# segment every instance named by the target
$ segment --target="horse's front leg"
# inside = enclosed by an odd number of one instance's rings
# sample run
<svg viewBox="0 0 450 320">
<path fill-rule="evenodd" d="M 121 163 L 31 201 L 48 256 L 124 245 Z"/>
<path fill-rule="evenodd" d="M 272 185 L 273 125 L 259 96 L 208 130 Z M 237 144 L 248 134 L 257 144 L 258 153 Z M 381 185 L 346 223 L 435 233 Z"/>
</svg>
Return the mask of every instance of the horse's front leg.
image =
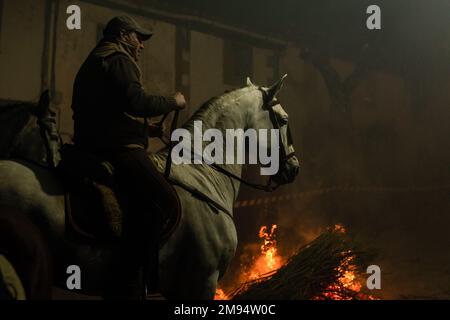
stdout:
<svg viewBox="0 0 450 320">
<path fill-rule="evenodd" d="M 223 274 L 234 254 L 237 243 L 236 230 L 232 219 L 225 214 L 214 212 L 208 204 L 194 198 L 183 190 L 177 190 L 182 201 L 183 215 L 179 226 L 160 251 L 160 266 L 159 271 L 161 292 L 167 299 L 213 299 L 215 294 L 218 280 Z"/>
<path fill-rule="evenodd" d="M 198 300 L 213 300 L 215 294 L 220 271 L 212 265 L 218 263 L 211 263 L 208 268 L 205 268 L 204 261 L 195 261 L 195 259 L 191 259 L 189 260 L 169 265 L 165 264 L 160 269 L 160 285 L 162 293 L 167 299 Z"/>
</svg>

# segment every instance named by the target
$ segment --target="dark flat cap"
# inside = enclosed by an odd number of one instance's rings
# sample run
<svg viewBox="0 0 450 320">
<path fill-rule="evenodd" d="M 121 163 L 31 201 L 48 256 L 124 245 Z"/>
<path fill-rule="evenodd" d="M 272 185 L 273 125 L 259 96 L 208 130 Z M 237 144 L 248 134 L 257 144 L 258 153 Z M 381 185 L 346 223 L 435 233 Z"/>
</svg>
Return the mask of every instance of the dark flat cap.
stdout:
<svg viewBox="0 0 450 320">
<path fill-rule="evenodd" d="M 132 18 L 128 16 L 118 16 L 111 19 L 107 24 L 103 32 L 104 36 L 111 35 L 118 35 L 121 30 L 128 31 L 133 31 L 140 35 L 144 39 L 142 40 L 147 40 L 153 35 L 153 31 L 142 27 Z"/>
</svg>

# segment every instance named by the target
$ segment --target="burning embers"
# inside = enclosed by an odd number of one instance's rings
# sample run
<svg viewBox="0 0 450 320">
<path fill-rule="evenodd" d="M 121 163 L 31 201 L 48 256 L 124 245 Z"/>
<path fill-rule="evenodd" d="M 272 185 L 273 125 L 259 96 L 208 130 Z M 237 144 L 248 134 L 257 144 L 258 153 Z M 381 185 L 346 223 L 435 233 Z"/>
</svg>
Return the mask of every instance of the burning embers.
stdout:
<svg viewBox="0 0 450 320">
<path fill-rule="evenodd" d="M 338 276 L 336 281 L 328 286 L 321 294 L 313 298 L 316 300 L 351 300 L 355 299 L 370 300 L 374 300 L 374 297 L 361 292 L 362 285 L 361 283 L 362 279 L 359 275 L 359 269 L 356 262 L 357 258 L 355 254 L 350 250 L 342 253 L 343 257 L 336 269 L 337 274 Z M 333 232 L 345 234 L 346 232 L 345 228 L 341 225 L 335 225 Z"/>
<path fill-rule="evenodd" d="M 354 256 L 350 255 L 343 259 L 341 263 L 337 268 L 337 272 L 341 275 L 336 282 L 328 286 L 323 293 L 312 299 L 317 300 L 351 300 L 355 298 L 358 298 L 358 294 L 361 290 L 362 285 L 357 276 L 357 269 L 356 265 L 352 263 Z M 349 251 L 348 254 L 352 254 Z"/>
<path fill-rule="evenodd" d="M 268 226 L 261 226 L 259 236 L 262 241 L 260 248 L 260 253 L 247 268 L 243 268 L 239 278 L 240 284 L 235 291 L 227 295 L 220 289 L 217 290 L 215 299 L 307 299 L 322 300 L 375 299 L 361 292 L 362 287 L 361 282 L 359 261 L 355 249 L 346 233 L 345 229 L 341 224 L 329 229 L 307 245 L 303 247 L 287 259 L 280 256 L 278 252 L 276 237 L 277 225 L 272 225 L 269 233 Z"/>
</svg>

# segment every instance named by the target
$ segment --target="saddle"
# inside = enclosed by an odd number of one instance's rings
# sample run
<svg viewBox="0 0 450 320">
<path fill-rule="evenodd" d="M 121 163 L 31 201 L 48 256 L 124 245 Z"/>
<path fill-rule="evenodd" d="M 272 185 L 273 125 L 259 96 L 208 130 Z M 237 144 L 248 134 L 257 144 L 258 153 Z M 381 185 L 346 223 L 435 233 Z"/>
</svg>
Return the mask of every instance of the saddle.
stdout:
<svg viewBox="0 0 450 320">
<path fill-rule="evenodd" d="M 64 184 L 66 213 L 66 235 L 79 241 L 104 240 L 102 241 L 119 240 L 124 236 L 124 226 L 129 208 L 128 199 L 120 189 L 115 178 L 115 169 L 111 163 L 73 145 L 65 144 L 61 149 L 61 160 L 58 165 L 57 170 Z M 167 212 L 157 212 L 162 217 L 162 227 L 159 237 L 160 246 L 169 238 L 178 225 L 181 215 L 181 211 L 174 216 L 169 216 Z M 160 210 L 156 203 L 148 210 Z"/>
</svg>

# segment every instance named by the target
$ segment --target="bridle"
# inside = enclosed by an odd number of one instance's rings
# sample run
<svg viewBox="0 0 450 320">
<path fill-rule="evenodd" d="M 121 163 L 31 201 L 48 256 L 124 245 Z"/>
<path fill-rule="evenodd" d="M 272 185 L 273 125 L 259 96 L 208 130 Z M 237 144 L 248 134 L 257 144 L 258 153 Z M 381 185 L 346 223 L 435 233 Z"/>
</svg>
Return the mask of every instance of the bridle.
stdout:
<svg viewBox="0 0 450 320">
<path fill-rule="evenodd" d="M 262 92 L 264 104 L 263 107 L 268 109 L 270 118 L 274 129 L 277 129 L 281 131 L 281 126 L 278 121 L 278 119 L 273 109 L 276 105 L 281 104 L 279 100 L 272 101 L 274 100 L 269 101 L 270 97 L 268 95 L 266 91 L 264 91 L 260 86 L 258 89 Z M 280 144 L 283 148 L 281 154 L 281 163 L 284 164 L 291 158 L 295 156 L 295 151 L 289 153 L 289 146 L 293 144 L 292 136 L 290 131 L 289 124 L 287 124 L 286 135 L 287 141 L 283 141 L 283 135 L 279 134 Z"/>
<path fill-rule="evenodd" d="M 221 173 L 248 186 L 262 191 L 271 192 L 278 188 L 279 184 L 273 181 L 273 175 L 269 178 L 266 184 L 260 184 L 247 181 L 223 168 L 215 163 L 207 164 L 212 168 Z M 277 100 L 273 101 L 262 87 L 258 87 L 258 90 L 263 94 L 263 108 L 268 110 L 271 121 L 274 129 L 281 131 L 281 127 L 273 107 L 281 103 Z M 287 141 L 283 141 L 283 135 L 279 133 L 279 145 L 282 146 L 280 162 L 280 167 L 284 167 L 290 158 L 295 157 L 295 152 L 289 152 L 289 146 L 292 145 L 292 136 L 288 125 L 286 126 L 287 133 L 286 135 Z M 172 144 L 170 139 L 169 146 L 169 151 L 166 164 L 165 176 L 168 178 L 170 174 L 170 169 L 172 161 L 171 156 Z M 178 116 L 178 110 L 173 119 L 171 127 L 171 134 L 175 127 Z M 164 116 L 160 123 L 162 123 L 166 116 Z M 165 143 L 165 140 L 160 139 Z"/>
</svg>

